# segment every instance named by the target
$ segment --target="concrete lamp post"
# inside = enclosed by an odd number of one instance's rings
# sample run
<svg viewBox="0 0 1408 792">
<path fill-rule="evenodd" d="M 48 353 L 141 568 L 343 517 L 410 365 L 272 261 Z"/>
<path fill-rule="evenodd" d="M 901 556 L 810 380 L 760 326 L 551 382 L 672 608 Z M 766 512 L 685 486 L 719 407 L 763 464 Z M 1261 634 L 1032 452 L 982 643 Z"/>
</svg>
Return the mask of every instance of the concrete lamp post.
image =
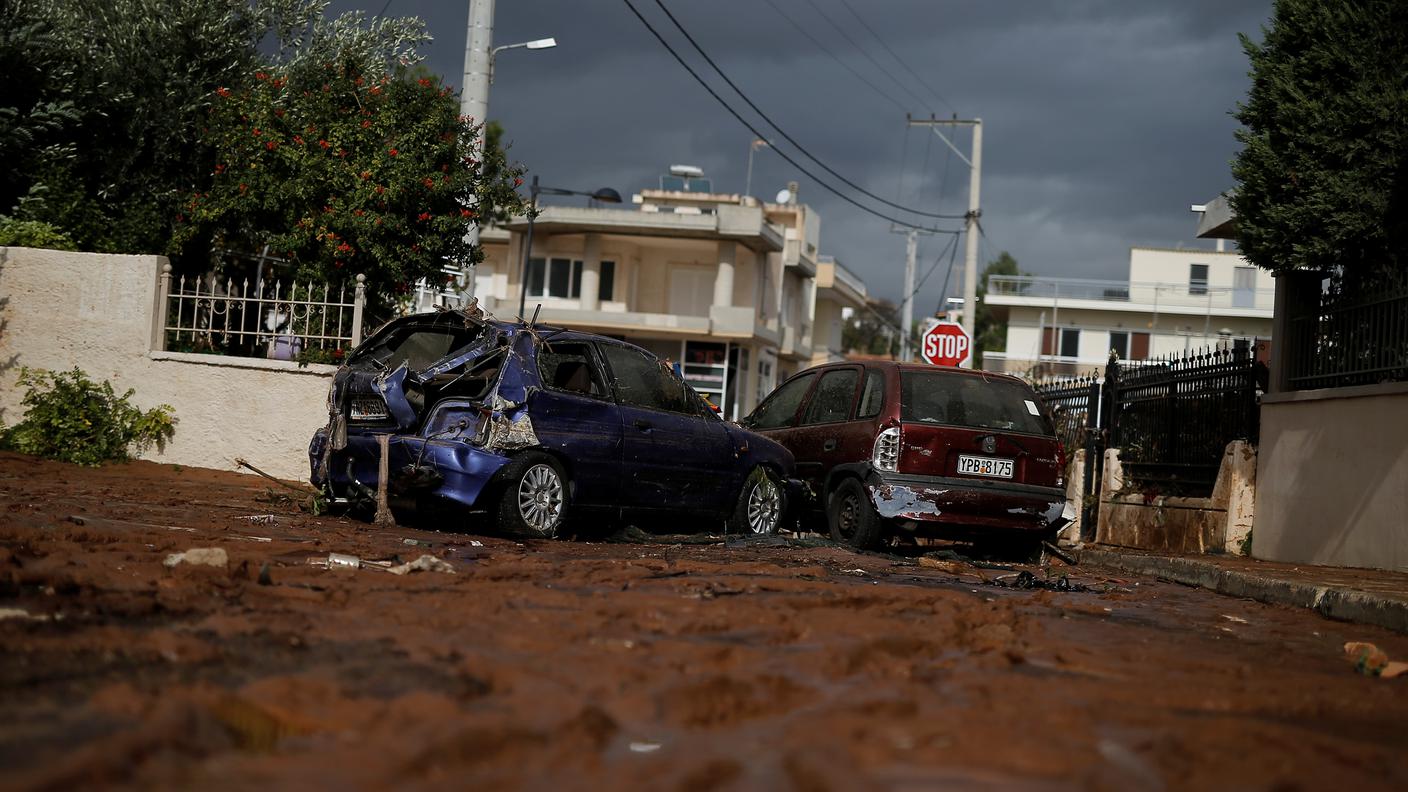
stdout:
<svg viewBox="0 0 1408 792">
<path fill-rule="evenodd" d="M 527 272 L 530 259 L 533 240 L 534 222 L 537 211 L 537 200 L 539 195 L 583 196 L 598 202 L 618 204 L 622 202 L 622 198 L 616 190 L 609 188 L 600 188 L 593 192 L 588 192 L 541 186 L 537 176 L 533 176 L 530 188 L 530 204 L 527 216 L 527 226 L 521 259 L 520 274 L 520 297 L 518 313 L 520 319 L 526 319 Z"/>
</svg>

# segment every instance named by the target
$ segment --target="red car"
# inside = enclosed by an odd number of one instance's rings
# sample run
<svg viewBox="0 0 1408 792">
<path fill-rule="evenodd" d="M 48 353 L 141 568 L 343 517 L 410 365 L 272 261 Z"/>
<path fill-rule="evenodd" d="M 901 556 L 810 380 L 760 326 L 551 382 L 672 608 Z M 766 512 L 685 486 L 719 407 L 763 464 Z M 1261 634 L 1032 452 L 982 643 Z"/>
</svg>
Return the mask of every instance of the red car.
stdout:
<svg viewBox="0 0 1408 792">
<path fill-rule="evenodd" d="M 1029 385 L 1016 377 L 973 370 L 879 361 L 829 364 L 799 372 L 776 390 L 741 424 L 776 441 L 794 453 L 797 473 L 812 494 L 812 513 L 824 510 L 832 537 L 858 548 L 877 547 L 891 531 L 918 535 L 999 542 L 1013 549 L 1035 550 L 1069 521 L 1064 488 L 1064 455 L 1048 409 Z"/>
</svg>

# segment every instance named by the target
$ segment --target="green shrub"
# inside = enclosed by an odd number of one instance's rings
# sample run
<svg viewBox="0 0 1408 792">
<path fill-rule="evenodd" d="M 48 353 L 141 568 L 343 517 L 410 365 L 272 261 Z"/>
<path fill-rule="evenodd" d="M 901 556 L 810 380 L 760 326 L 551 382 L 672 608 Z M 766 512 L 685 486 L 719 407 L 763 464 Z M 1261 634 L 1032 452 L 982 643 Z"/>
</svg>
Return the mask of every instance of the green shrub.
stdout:
<svg viewBox="0 0 1408 792">
<path fill-rule="evenodd" d="M 0 247 L 10 246 L 72 251 L 77 250 L 77 245 L 71 238 L 50 223 L 31 220 L 19 220 L 7 217 L 0 217 Z"/>
<path fill-rule="evenodd" d="M 4 433 L 4 445 L 14 451 L 87 466 L 128 459 L 154 444 L 159 448 L 173 436 L 176 421 L 171 405 L 162 405 L 144 412 L 129 402 L 133 389 L 118 397 L 109 382 L 94 383 L 78 367 L 68 372 L 52 372 L 40 369 L 23 368 L 16 384 L 28 389 L 22 401 L 27 411 L 22 421 Z"/>
</svg>

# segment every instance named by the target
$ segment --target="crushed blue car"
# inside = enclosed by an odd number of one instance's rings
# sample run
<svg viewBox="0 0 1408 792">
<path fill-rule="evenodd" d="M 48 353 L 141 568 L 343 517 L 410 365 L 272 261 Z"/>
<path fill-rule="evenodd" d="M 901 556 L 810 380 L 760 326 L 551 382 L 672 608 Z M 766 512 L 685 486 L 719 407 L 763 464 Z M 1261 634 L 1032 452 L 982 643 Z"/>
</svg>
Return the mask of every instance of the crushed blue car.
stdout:
<svg viewBox="0 0 1408 792">
<path fill-rule="evenodd" d="M 419 508 L 449 505 L 490 517 L 499 529 L 542 537 L 556 537 L 566 521 L 616 521 L 637 513 L 667 518 L 673 526 L 681 517 L 736 533 L 775 533 L 785 518 L 789 491 L 797 488 L 792 453 L 773 441 L 718 418 L 708 403 L 651 353 L 622 341 L 561 328 L 492 321 L 465 310 L 407 316 L 388 323 L 352 352 L 336 373 L 328 396 L 329 423 L 315 433 L 310 446 L 311 481 L 336 502 L 369 504 L 380 485 L 380 437 L 387 436 L 387 491 L 398 503 Z"/>
</svg>

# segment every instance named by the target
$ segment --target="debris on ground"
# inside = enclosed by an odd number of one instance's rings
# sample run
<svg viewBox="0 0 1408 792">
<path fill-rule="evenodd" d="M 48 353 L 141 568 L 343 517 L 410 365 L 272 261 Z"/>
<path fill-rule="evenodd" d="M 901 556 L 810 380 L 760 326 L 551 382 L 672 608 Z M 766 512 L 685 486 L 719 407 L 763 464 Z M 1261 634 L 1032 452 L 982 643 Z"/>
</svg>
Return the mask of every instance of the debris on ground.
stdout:
<svg viewBox="0 0 1408 792">
<path fill-rule="evenodd" d="M 1348 658 L 1354 662 L 1356 670 L 1363 675 L 1389 679 L 1408 673 L 1408 662 L 1392 661 L 1386 653 L 1374 644 L 1366 642 L 1346 642 L 1343 647 Z"/>
<path fill-rule="evenodd" d="M 1222 614 L 1222 618 L 1235 623 L 1242 624 L 1248 624 L 1247 620 L 1243 618 L 1232 615 Z"/>
<path fill-rule="evenodd" d="M 1068 565 L 1073 566 L 1078 565 L 1078 561 L 1051 542 L 1043 541 L 1042 544 L 1048 553 L 1059 559 Z"/>
<path fill-rule="evenodd" d="M 1045 579 L 1039 578 L 1028 571 L 1022 571 L 1013 575 L 1002 575 L 992 579 L 988 584 L 1000 587 L 1028 590 L 1045 590 L 1065 592 L 1086 592 L 1091 590 L 1083 584 L 1072 582 L 1065 574 L 1053 580 L 1049 578 Z"/>
<path fill-rule="evenodd" d="M 217 548 L 193 548 L 180 553 L 169 554 L 162 563 L 169 568 L 173 568 L 181 564 L 202 565 L 223 568 L 228 565 L 228 556 L 225 549 L 216 547 Z"/>
<path fill-rule="evenodd" d="M 12 619 L 22 619 L 32 621 L 60 621 L 64 618 L 62 614 L 32 614 L 28 611 L 21 608 L 4 607 L 0 609 L 0 621 Z"/>
<path fill-rule="evenodd" d="M 649 753 L 657 751 L 661 748 L 661 744 L 653 741 L 634 741 L 630 743 L 629 748 L 633 753 Z"/>
<path fill-rule="evenodd" d="M 425 554 L 413 561 L 395 566 L 388 567 L 386 571 L 398 575 L 403 575 L 417 571 L 430 571 L 454 574 L 455 570 L 453 565 L 430 554 Z"/>
<path fill-rule="evenodd" d="M 277 516 L 273 514 L 260 514 L 235 517 L 237 519 L 244 520 L 254 524 L 259 524 L 268 525 L 277 524 Z"/>
<path fill-rule="evenodd" d="M 928 568 L 932 568 L 956 574 L 967 571 L 966 565 L 961 562 L 937 558 L 929 555 L 925 555 L 920 557 L 918 561 L 919 565 Z"/>
</svg>

